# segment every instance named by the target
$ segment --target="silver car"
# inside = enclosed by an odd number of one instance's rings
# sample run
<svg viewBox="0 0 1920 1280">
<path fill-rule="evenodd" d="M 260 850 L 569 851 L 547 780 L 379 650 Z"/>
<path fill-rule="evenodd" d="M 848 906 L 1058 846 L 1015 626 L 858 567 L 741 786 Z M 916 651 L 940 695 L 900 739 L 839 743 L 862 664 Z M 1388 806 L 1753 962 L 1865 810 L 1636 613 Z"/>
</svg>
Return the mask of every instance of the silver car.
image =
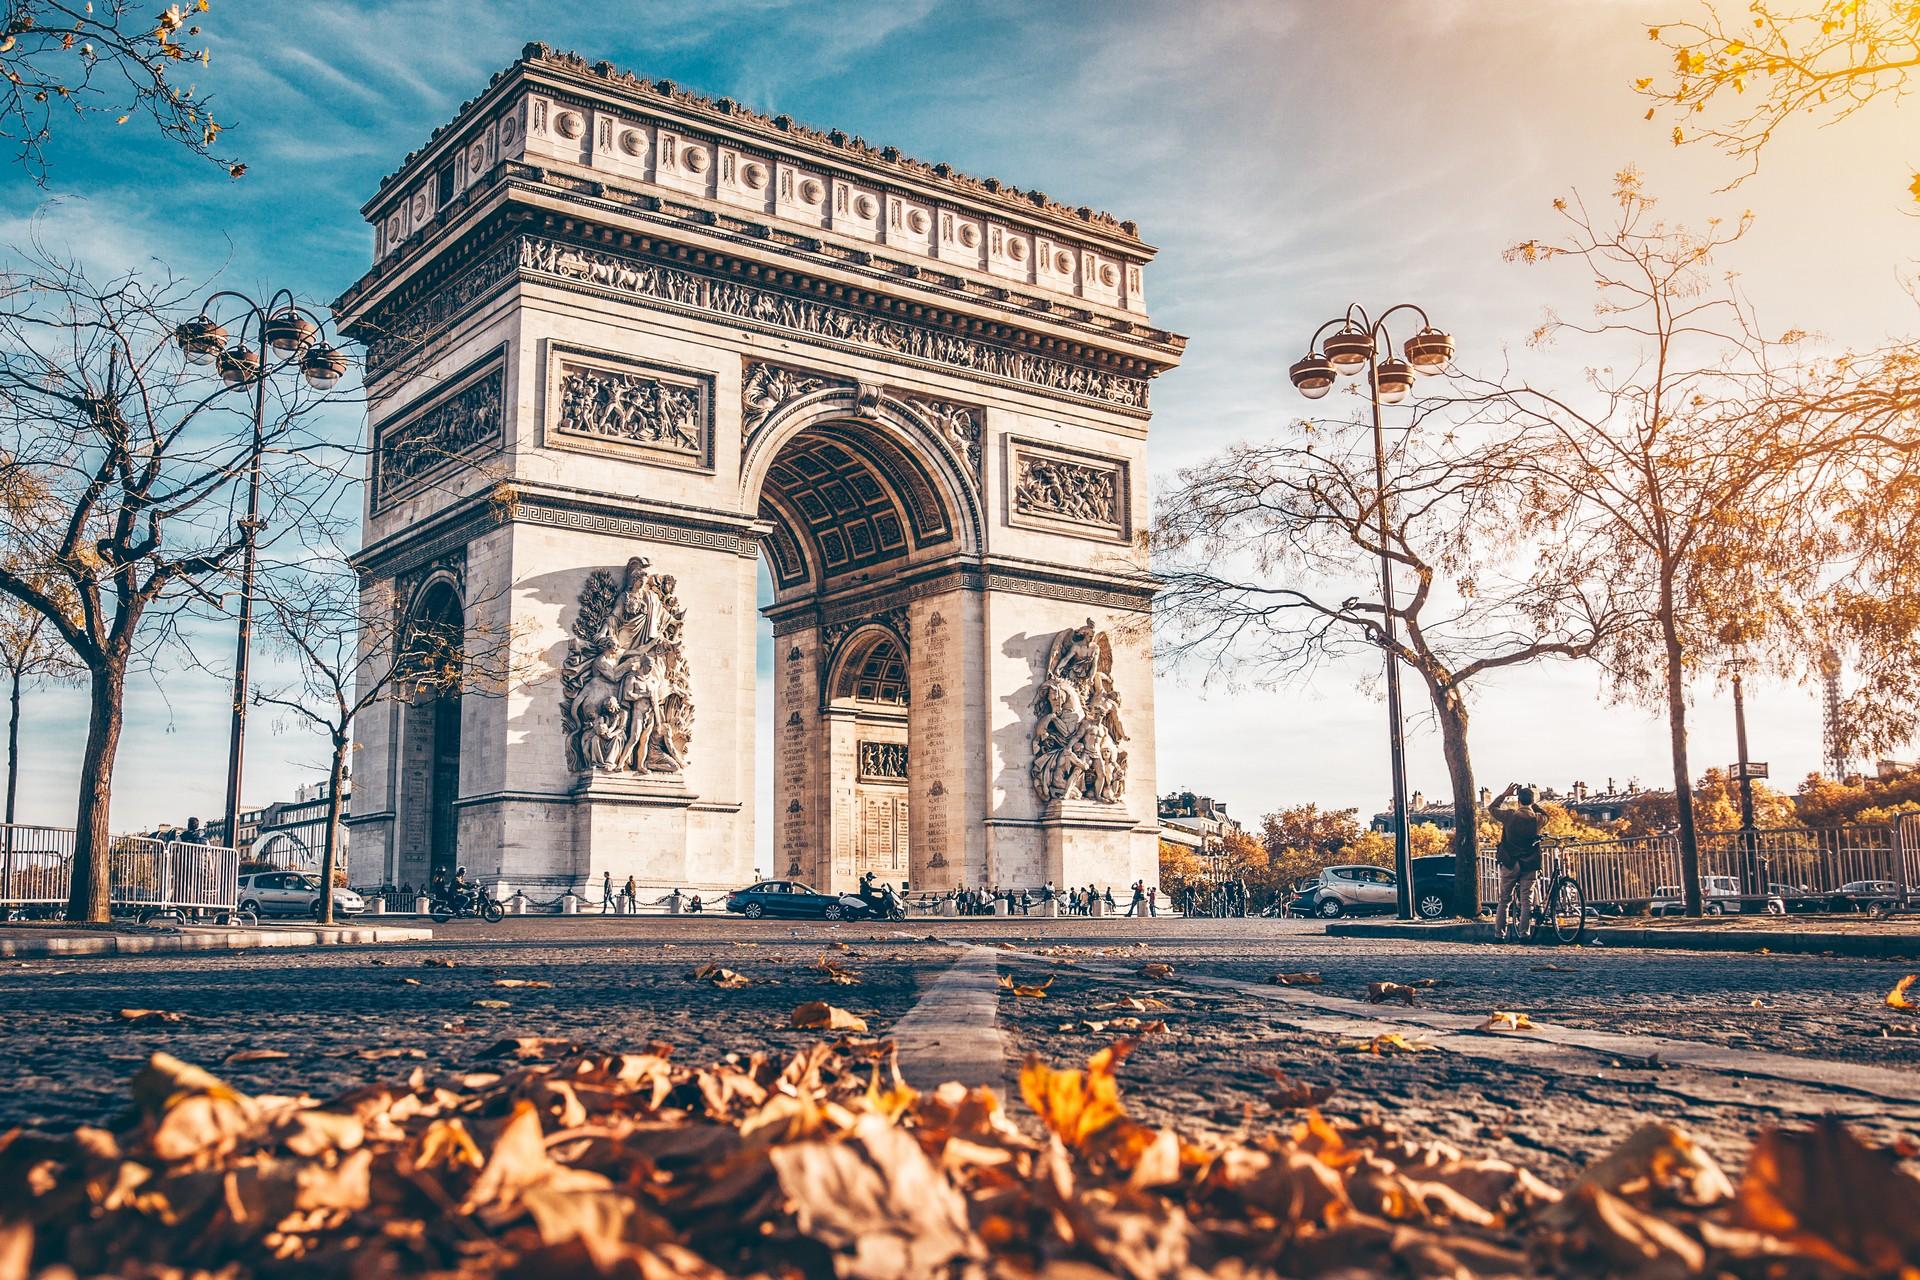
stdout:
<svg viewBox="0 0 1920 1280">
<path fill-rule="evenodd" d="M 302 916 L 316 918 L 320 915 L 321 883 L 317 876 L 304 872 L 277 870 L 248 873 L 239 877 L 238 907 L 259 917 L 274 916 Z M 332 893 L 335 916 L 350 917 L 365 911 L 366 903 L 360 895 L 348 888 L 336 887 Z"/>
<path fill-rule="evenodd" d="M 1297 900 L 1306 911 L 1323 918 L 1336 918 L 1343 915 L 1393 911 L 1397 909 L 1397 878 L 1393 872 L 1380 867 L 1361 864 L 1331 866 L 1323 869 L 1314 884 Z"/>
</svg>

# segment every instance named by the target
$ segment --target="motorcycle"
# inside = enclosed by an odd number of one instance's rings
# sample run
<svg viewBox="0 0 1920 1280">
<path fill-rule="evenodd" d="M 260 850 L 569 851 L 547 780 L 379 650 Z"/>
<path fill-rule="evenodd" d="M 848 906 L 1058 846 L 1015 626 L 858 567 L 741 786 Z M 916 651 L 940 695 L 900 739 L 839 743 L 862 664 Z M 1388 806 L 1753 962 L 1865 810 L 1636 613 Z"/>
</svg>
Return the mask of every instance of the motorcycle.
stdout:
<svg viewBox="0 0 1920 1280">
<path fill-rule="evenodd" d="M 859 920 L 904 921 L 906 917 L 905 904 L 896 891 L 889 885 L 870 897 L 855 893 L 843 894 L 839 899 L 843 920 Z"/>
<path fill-rule="evenodd" d="M 504 917 L 504 907 L 477 886 L 430 895 L 429 914 L 436 923 L 444 923 L 455 918 L 479 918 L 490 924 L 499 923 Z"/>
</svg>

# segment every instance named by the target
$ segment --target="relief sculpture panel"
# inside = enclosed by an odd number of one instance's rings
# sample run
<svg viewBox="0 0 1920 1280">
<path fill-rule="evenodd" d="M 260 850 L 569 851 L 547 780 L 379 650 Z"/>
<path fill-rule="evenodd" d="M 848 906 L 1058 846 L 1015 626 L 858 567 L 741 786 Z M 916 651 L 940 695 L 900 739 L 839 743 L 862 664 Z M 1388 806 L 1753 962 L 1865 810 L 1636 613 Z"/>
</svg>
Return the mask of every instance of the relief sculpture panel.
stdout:
<svg viewBox="0 0 1920 1280">
<path fill-rule="evenodd" d="M 634 556 L 619 575 L 608 569 L 594 570 L 583 587 L 562 677 L 563 716 L 570 767 L 583 772 L 643 775 L 681 773 L 685 768 L 693 709 L 683 637 L 685 610 L 677 598 L 675 577 L 651 573 L 648 559 Z"/>
<path fill-rule="evenodd" d="M 1102 538 L 1124 540 L 1129 536 L 1130 514 L 1129 466 L 1124 460 L 1045 448 L 1022 442 L 1010 443 L 1010 513 L 1013 523 Z"/>
<path fill-rule="evenodd" d="M 1057 633 L 1049 646 L 1042 682 L 1034 697 L 1031 780 L 1042 805 L 1061 800 L 1086 800 L 1115 805 L 1124 801 L 1128 753 L 1119 747 L 1127 738 L 1120 717 L 1120 697 L 1112 678 L 1113 660 L 1110 639 L 1090 619 L 1082 626 Z"/>
</svg>

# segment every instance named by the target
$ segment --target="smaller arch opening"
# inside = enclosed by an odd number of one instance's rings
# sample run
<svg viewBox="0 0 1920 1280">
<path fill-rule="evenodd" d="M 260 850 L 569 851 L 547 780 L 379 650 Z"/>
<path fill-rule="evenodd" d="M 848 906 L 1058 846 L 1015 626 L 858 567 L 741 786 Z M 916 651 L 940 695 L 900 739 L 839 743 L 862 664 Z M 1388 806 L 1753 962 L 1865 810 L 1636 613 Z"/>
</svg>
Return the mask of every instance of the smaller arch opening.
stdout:
<svg viewBox="0 0 1920 1280">
<path fill-rule="evenodd" d="M 388 880 L 420 890 L 453 872 L 460 863 L 456 805 L 460 789 L 462 706 L 460 686 L 464 664 L 464 607 L 454 581 L 443 578 L 427 583 L 412 602 L 400 663 L 410 695 L 401 707 L 397 846 L 391 850 Z"/>
<path fill-rule="evenodd" d="M 828 702 L 905 710 L 909 702 L 909 685 L 906 653 L 898 640 L 885 630 L 876 628 L 852 640 L 841 657 L 828 692 Z"/>
</svg>

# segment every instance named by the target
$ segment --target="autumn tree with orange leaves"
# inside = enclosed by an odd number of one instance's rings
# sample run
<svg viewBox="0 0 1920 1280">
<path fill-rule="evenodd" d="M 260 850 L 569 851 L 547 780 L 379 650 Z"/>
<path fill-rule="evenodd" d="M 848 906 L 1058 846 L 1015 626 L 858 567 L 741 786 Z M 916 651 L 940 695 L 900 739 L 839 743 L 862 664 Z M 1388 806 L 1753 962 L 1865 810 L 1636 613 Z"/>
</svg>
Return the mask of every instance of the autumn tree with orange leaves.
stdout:
<svg viewBox="0 0 1920 1280">
<path fill-rule="evenodd" d="M 1670 55 L 1666 72 L 1637 79 L 1635 89 L 1652 102 L 1645 114 L 1650 121 L 1663 112 L 1672 118 L 1675 145 L 1705 142 L 1747 163 L 1742 179 L 1758 169 L 1762 152 L 1777 131 L 1799 116 L 1822 125 L 1843 121 L 1871 103 L 1904 96 L 1910 76 L 1920 70 L 1920 3 L 1910 0 L 1754 0 L 1738 6 L 1705 0 L 1697 16 L 1650 27 L 1647 35 Z M 1914 173 L 1909 191 L 1920 202 L 1920 173 Z"/>
</svg>

